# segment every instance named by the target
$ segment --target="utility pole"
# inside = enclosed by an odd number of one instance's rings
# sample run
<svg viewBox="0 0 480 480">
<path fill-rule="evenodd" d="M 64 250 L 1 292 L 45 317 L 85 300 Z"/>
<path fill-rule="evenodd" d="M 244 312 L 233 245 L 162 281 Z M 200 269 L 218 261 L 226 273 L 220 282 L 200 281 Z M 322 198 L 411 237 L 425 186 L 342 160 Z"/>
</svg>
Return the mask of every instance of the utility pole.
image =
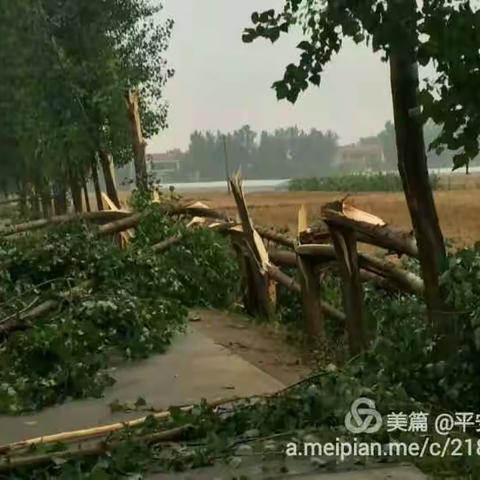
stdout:
<svg viewBox="0 0 480 480">
<path fill-rule="evenodd" d="M 229 170 L 228 158 L 227 147 L 226 136 L 222 134 L 223 139 L 224 151 L 225 167 L 225 171 L 227 187 L 228 194 L 230 194 L 231 193 L 229 179 L 230 175 Z"/>
</svg>

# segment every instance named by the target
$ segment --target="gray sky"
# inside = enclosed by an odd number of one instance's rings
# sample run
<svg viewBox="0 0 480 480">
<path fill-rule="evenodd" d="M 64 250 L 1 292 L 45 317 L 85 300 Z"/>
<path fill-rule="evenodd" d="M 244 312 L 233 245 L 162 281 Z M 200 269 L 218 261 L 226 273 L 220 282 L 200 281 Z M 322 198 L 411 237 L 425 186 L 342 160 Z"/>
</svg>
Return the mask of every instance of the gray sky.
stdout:
<svg viewBox="0 0 480 480">
<path fill-rule="evenodd" d="M 365 48 L 351 43 L 345 44 L 341 52 L 327 68 L 320 87 L 310 87 L 293 106 L 285 101 L 277 102 L 271 83 L 283 76 L 284 67 L 298 57 L 296 46 L 301 38 L 290 35 L 273 44 L 261 38 L 252 44 L 242 44 L 241 37 L 243 29 L 250 24 L 251 12 L 283 4 L 283 0 L 165 0 L 165 12 L 176 21 L 168 55 L 171 66 L 177 71 L 166 90 L 166 97 L 170 104 L 169 128 L 150 141 L 149 152 L 161 152 L 177 147 L 187 149 L 190 133 L 195 130 L 231 131 L 248 123 L 257 131 L 296 125 L 307 130 L 313 127 L 324 131 L 330 129 L 339 134 L 341 143 L 350 143 L 362 136 L 374 134 L 382 129 L 385 121 L 392 118 L 392 113 L 387 65 L 381 62 L 379 55 L 375 55 Z"/>
</svg>

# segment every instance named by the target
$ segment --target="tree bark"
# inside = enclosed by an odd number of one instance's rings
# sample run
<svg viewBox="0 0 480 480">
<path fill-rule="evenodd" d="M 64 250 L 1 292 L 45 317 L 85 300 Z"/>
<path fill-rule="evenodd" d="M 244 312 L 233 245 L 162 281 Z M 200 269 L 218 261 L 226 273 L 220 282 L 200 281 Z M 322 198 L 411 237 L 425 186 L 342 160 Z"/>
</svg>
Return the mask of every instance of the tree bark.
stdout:
<svg viewBox="0 0 480 480">
<path fill-rule="evenodd" d="M 303 257 L 297 254 L 298 268 L 300 276 L 301 293 L 301 297 L 304 315 L 305 326 L 310 338 L 318 342 L 323 345 L 326 339 L 323 314 L 321 306 L 321 295 L 319 278 L 315 271 L 314 259 L 310 257 Z"/>
<path fill-rule="evenodd" d="M 107 194 L 109 197 L 115 204 L 119 208 L 121 208 L 114 177 L 112 171 L 111 160 L 108 154 L 105 150 L 100 150 L 99 153 L 100 162 L 101 164 L 106 186 Z"/>
<path fill-rule="evenodd" d="M 86 176 L 84 171 L 83 170 L 81 176 L 82 184 L 82 188 L 84 196 L 85 205 L 86 209 L 87 212 L 91 212 L 91 208 L 88 190 Z"/>
<path fill-rule="evenodd" d="M 361 283 L 359 264 L 355 233 L 346 229 L 336 228 L 331 228 L 330 230 L 342 280 L 343 303 L 346 316 L 346 325 L 350 350 L 352 355 L 358 354 L 366 349 L 367 343 L 363 319 L 364 304 L 362 282 Z"/>
<path fill-rule="evenodd" d="M 70 171 L 69 179 L 71 194 L 75 212 L 79 213 L 83 212 L 82 191 L 78 175 Z"/>
<path fill-rule="evenodd" d="M 128 116 L 131 130 L 136 180 L 136 186 L 139 191 L 144 191 L 148 190 L 148 177 L 146 161 L 146 144 L 143 138 L 139 108 L 139 101 L 138 92 L 135 91 L 126 93 L 126 99 L 128 111 Z"/>
<path fill-rule="evenodd" d="M 101 191 L 98 174 L 96 154 L 93 154 L 91 160 L 91 170 L 92 180 L 94 187 L 97 205 L 97 208 L 99 211 L 104 209 L 101 193 Z"/>
<path fill-rule="evenodd" d="M 442 320 L 445 314 L 445 304 L 440 287 L 439 278 L 446 264 L 446 253 L 443 236 L 440 227 L 429 177 L 422 123 L 420 117 L 420 107 L 417 94 L 419 86 L 418 73 L 418 66 L 415 62 L 414 56 L 403 53 L 393 52 L 390 59 L 391 84 L 398 156 L 398 166 L 417 242 L 422 274 L 425 286 L 424 292 L 430 321 L 436 323 Z"/>
<path fill-rule="evenodd" d="M 67 197 L 67 193 L 65 187 L 62 185 L 58 184 L 53 186 L 53 196 L 54 210 L 56 215 L 62 215 L 66 214 L 68 210 Z"/>
</svg>

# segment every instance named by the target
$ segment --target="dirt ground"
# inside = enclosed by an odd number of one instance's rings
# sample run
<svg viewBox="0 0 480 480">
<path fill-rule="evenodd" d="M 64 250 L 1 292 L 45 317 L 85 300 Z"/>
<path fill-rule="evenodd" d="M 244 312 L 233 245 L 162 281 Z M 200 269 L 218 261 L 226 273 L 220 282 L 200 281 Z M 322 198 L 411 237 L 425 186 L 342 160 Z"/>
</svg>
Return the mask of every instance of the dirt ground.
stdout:
<svg viewBox="0 0 480 480">
<path fill-rule="evenodd" d="M 305 352 L 298 343 L 292 341 L 285 330 L 280 327 L 275 327 L 271 325 L 259 324 L 239 314 L 209 310 L 196 310 L 191 312 L 190 318 L 197 320 L 190 323 L 195 329 L 212 339 L 218 344 L 226 348 L 270 375 L 286 385 L 290 385 L 307 376 L 314 368 L 314 362 Z"/>
<path fill-rule="evenodd" d="M 313 222 L 320 217 L 321 206 L 327 202 L 343 198 L 346 193 L 304 192 L 268 192 L 264 193 L 247 193 L 247 199 L 253 219 L 259 224 L 266 226 L 273 226 L 296 233 L 298 211 L 302 203 L 306 205 L 309 215 L 309 221 Z M 464 246 L 471 245 L 480 240 L 480 188 L 464 190 L 438 191 L 435 195 L 440 221 L 445 237 L 453 242 L 457 246 Z M 379 216 L 389 223 L 407 228 L 411 228 L 407 207 L 402 193 L 367 193 L 353 195 L 348 198 L 356 206 Z M 233 198 L 224 193 L 216 192 L 189 194 L 189 198 L 206 202 L 211 206 L 234 214 L 235 210 Z"/>
</svg>

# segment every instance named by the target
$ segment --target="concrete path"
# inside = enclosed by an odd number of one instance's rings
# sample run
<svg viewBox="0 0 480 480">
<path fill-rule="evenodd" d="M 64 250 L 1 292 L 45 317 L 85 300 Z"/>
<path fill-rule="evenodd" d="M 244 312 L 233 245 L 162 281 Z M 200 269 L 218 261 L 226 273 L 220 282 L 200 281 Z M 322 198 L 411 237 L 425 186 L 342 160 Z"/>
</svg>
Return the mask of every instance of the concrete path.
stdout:
<svg viewBox="0 0 480 480">
<path fill-rule="evenodd" d="M 150 404 L 160 408 L 198 402 L 203 398 L 213 400 L 221 397 L 242 396 L 274 392 L 285 386 L 280 382 L 192 328 L 186 335 L 178 337 L 166 354 L 160 355 L 119 368 L 112 374 L 117 380 L 116 384 L 107 390 L 103 398 L 74 401 L 46 409 L 36 414 L 13 417 L 0 416 L 0 445 L 38 436 L 91 427 L 144 416 L 144 413 L 111 413 L 109 404 L 117 399 L 122 403 L 134 403 L 140 395 Z M 192 471 L 184 474 L 153 474 L 146 476 L 151 480 L 226 480 L 243 474 L 252 479 L 283 479 L 294 478 L 300 480 L 422 480 L 426 478 L 417 470 L 412 467 L 392 467 L 385 469 L 365 469 L 360 471 L 339 473 L 310 473 L 314 470 L 308 461 L 289 461 L 288 474 L 282 473 L 281 466 L 258 459 L 241 468 L 232 470 L 221 464 L 214 467 Z"/>
<path fill-rule="evenodd" d="M 280 382 L 191 328 L 188 334 L 178 337 L 166 354 L 154 356 L 149 359 L 118 368 L 113 375 L 117 380 L 116 384 L 106 390 L 104 398 L 96 399 L 77 400 L 47 409 L 35 414 L 12 417 L 0 416 L 0 444 L 21 440 L 32 437 L 91 427 L 144 416 L 144 413 L 111 413 L 109 404 L 117 399 L 122 403 L 134 403 L 140 395 L 150 404 L 160 408 L 199 402 L 203 399 L 212 400 L 222 397 L 241 396 L 273 392 L 284 387 Z"/>
<path fill-rule="evenodd" d="M 176 474 L 163 474 L 148 476 L 148 480 L 230 480 L 233 478 L 247 478 L 253 480 L 360 480 L 428 480 L 427 477 L 414 467 L 409 465 L 396 465 L 394 466 L 382 467 L 363 469 L 354 471 L 334 472 L 324 472 L 300 473 L 294 468 L 290 469 L 288 473 L 281 473 L 279 469 L 275 472 L 266 472 L 261 469 L 240 470 L 212 469 L 205 469 Z"/>
</svg>

